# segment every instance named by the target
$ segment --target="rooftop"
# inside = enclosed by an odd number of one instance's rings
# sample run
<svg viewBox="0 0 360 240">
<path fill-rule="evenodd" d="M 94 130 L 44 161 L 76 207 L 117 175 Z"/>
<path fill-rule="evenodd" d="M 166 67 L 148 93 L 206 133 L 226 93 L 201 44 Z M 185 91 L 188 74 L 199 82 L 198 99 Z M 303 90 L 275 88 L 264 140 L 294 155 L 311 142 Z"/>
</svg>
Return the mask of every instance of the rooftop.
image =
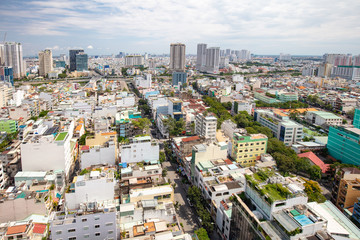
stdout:
<svg viewBox="0 0 360 240">
<path fill-rule="evenodd" d="M 58 134 L 55 140 L 56 141 L 63 141 L 66 137 L 68 134 L 68 132 L 62 132 Z"/>
</svg>

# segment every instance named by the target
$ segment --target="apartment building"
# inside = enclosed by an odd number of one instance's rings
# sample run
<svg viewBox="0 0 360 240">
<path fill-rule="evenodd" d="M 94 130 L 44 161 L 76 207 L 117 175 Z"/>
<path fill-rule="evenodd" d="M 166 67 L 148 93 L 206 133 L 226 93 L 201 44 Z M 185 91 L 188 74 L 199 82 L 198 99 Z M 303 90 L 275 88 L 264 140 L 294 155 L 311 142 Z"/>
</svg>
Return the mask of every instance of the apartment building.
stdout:
<svg viewBox="0 0 360 240">
<path fill-rule="evenodd" d="M 268 110 L 256 109 L 254 113 L 254 120 L 258 122 L 263 126 L 270 128 L 275 137 L 281 141 L 287 146 L 290 146 L 295 143 L 302 140 L 303 132 L 303 127 L 302 125 L 288 119 L 290 118 L 285 114 L 278 110 L 272 111 Z"/>
<path fill-rule="evenodd" d="M 159 147 L 158 143 L 154 142 L 151 141 L 151 137 L 149 136 L 145 136 L 141 137 L 135 137 L 131 139 L 130 138 L 130 143 L 121 145 L 121 162 L 132 163 L 136 162 L 149 161 L 158 161 L 159 159 Z"/>
<path fill-rule="evenodd" d="M 206 115 L 205 113 L 199 113 L 196 115 L 195 124 L 195 132 L 197 136 L 203 137 L 211 141 L 214 141 L 216 137 L 217 119 L 215 116 L 208 114 L 210 115 Z"/>
<path fill-rule="evenodd" d="M 355 204 L 360 196 L 360 170 L 356 168 L 343 168 L 338 170 L 335 176 L 333 184 L 331 200 L 339 209 L 345 209 Z"/>
<path fill-rule="evenodd" d="M 17 121 L 13 120 L 3 119 L 4 120 L 0 120 L 0 132 L 5 132 L 9 134 L 14 133 L 18 130 L 18 125 Z"/>
<path fill-rule="evenodd" d="M 237 133 L 234 133 L 232 140 L 232 147 L 231 156 L 235 161 L 239 163 L 243 166 L 254 166 L 257 160 L 261 159 L 261 154 L 266 153 L 267 147 L 267 143 L 268 139 L 266 135 L 262 134 L 255 134 L 245 135 Z"/>
</svg>

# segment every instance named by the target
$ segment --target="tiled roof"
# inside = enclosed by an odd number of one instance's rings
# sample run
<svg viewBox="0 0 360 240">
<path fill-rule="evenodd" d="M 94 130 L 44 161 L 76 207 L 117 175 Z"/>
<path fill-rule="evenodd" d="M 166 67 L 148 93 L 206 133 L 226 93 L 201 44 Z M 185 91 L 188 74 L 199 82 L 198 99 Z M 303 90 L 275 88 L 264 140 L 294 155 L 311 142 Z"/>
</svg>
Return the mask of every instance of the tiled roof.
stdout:
<svg viewBox="0 0 360 240">
<path fill-rule="evenodd" d="M 44 224 L 35 224 L 33 229 L 33 233 L 39 234 L 43 234 L 44 233 L 46 229 L 46 225 Z"/>
<path fill-rule="evenodd" d="M 9 235 L 21 233 L 24 233 L 26 230 L 27 225 L 23 224 L 25 225 L 20 225 L 16 226 L 8 227 L 7 232 L 6 234 Z"/>
<path fill-rule="evenodd" d="M 190 137 L 182 139 L 182 142 L 188 142 L 198 140 L 200 139 L 199 136 L 194 136 Z"/>
<path fill-rule="evenodd" d="M 307 158 L 316 165 L 320 167 L 322 172 L 324 173 L 328 170 L 330 165 L 328 164 L 326 164 L 320 159 L 312 152 L 310 151 L 311 152 L 307 152 L 300 154 L 298 154 L 298 157 L 302 157 Z"/>
</svg>

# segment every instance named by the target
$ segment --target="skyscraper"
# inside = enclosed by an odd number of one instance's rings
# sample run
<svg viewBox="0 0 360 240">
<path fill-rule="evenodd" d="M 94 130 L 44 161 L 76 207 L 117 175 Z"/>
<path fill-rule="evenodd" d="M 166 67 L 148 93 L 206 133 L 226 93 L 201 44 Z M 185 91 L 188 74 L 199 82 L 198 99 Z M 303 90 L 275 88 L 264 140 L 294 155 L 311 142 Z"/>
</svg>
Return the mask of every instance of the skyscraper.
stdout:
<svg viewBox="0 0 360 240">
<path fill-rule="evenodd" d="M 76 70 L 79 71 L 87 71 L 88 69 L 88 55 L 83 52 L 79 52 L 81 53 L 76 54 Z"/>
<path fill-rule="evenodd" d="M 75 71 L 76 69 L 76 55 L 81 52 L 84 52 L 84 50 L 78 49 L 72 49 L 74 50 L 69 50 L 69 58 L 70 62 L 69 65 L 70 63 L 69 70 L 71 71 Z"/>
<path fill-rule="evenodd" d="M 206 52 L 207 44 L 206 44 L 201 43 L 197 45 L 197 52 L 196 69 L 199 71 L 205 71 L 206 56 Z"/>
<path fill-rule="evenodd" d="M 7 66 L 12 67 L 13 71 L 14 78 L 20 78 L 24 75 L 25 71 L 23 59 L 22 46 L 20 43 L 12 42 L 6 42 L 4 45 L 3 49 L 4 49 L 3 53 L 4 57 L 4 65 Z"/>
<path fill-rule="evenodd" d="M 4 45 L 2 44 L 0 44 L 0 66 L 3 66 L 5 63 L 5 54 Z"/>
<path fill-rule="evenodd" d="M 207 72 L 212 73 L 218 73 L 219 69 L 220 55 L 220 48 L 218 47 L 212 47 L 207 49 L 206 50 L 206 62 L 205 67 Z"/>
<path fill-rule="evenodd" d="M 185 70 L 185 52 L 186 48 L 185 44 L 180 43 L 170 44 L 170 70 L 173 71 L 180 72 Z"/>
<path fill-rule="evenodd" d="M 39 57 L 39 75 L 41 76 L 45 76 L 50 72 L 53 70 L 53 64 L 52 51 L 48 49 L 47 49 L 43 51 L 40 51 L 38 55 Z"/>
</svg>

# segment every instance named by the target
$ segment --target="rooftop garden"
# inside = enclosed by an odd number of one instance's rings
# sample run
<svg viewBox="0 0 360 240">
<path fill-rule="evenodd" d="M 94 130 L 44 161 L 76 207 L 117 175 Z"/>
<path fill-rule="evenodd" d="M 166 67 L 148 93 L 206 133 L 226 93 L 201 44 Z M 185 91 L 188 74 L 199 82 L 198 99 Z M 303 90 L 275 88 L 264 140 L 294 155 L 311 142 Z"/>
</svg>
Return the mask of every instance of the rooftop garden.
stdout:
<svg viewBox="0 0 360 240">
<path fill-rule="evenodd" d="M 266 172 L 261 170 L 256 173 L 251 176 L 252 175 L 245 175 L 246 178 L 249 185 L 255 190 L 270 204 L 271 204 L 276 201 L 280 200 L 284 200 L 289 196 L 291 195 L 290 191 L 285 187 L 282 185 L 278 183 L 274 184 L 265 184 L 265 180 L 274 173 L 270 171 Z"/>
</svg>

